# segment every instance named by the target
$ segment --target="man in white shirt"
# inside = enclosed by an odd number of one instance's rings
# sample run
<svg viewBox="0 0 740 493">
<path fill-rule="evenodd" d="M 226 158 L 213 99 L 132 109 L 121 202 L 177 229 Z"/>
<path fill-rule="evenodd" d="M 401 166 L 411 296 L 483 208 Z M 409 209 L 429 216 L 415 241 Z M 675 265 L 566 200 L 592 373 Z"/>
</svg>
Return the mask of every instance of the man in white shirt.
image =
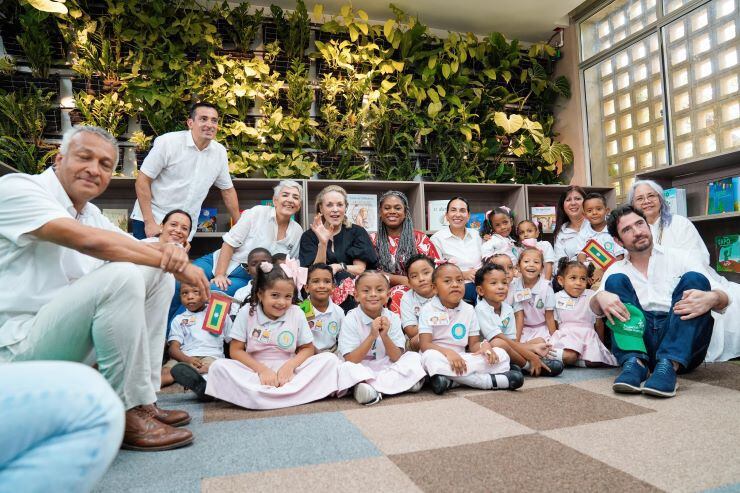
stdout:
<svg viewBox="0 0 740 493">
<path fill-rule="evenodd" d="M 627 251 L 625 258 L 613 264 L 605 272 L 601 286 L 590 302 L 591 309 L 599 316 L 605 316 L 611 324 L 626 322 L 632 317 L 626 303 L 633 306 L 633 316 L 642 314 L 645 320 L 642 340 L 645 350 L 624 347 L 627 343 L 613 336 L 612 351 L 623 369 L 613 385 L 614 392 L 633 393 L 644 393 L 660 397 L 673 397 L 677 388 L 676 372 L 690 372 L 703 361 L 712 335 L 713 321 L 710 311 L 723 311 L 729 304 L 729 297 L 707 274 L 707 267 L 698 259 L 683 251 L 654 245 L 650 228 L 643 213 L 627 204 L 613 211 L 608 218 L 608 229 L 618 244 Z M 649 368 L 653 373 L 647 378 Z"/>
<path fill-rule="evenodd" d="M 198 219 L 202 204 L 213 184 L 220 189 L 223 201 L 234 223 L 238 222 L 240 215 L 237 195 L 229 174 L 227 154 L 225 147 L 214 140 L 218 129 L 219 116 L 216 107 L 209 103 L 199 102 L 192 106 L 187 124 L 190 130 L 167 133 L 155 139 L 152 149 L 145 159 L 136 180 L 137 199 L 131 216 L 134 236 L 140 239 L 156 236 L 160 231 L 160 224 L 164 215 L 171 210 L 182 209 L 189 213 L 194 222 Z M 189 239 L 193 238 L 197 229 L 193 226 Z"/>
<path fill-rule="evenodd" d="M 167 310 L 175 286 L 170 272 L 178 279 L 200 286 L 203 293 L 208 293 L 208 283 L 202 270 L 190 264 L 182 246 L 136 241 L 115 226 L 89 201 L 103 193 L 108 186 L 117 162 L 118 147 L 115 139 L 105 130 L 95 127 L 74 127 L 65 133 L 54 167 L 37 176 L 15 173 L 0 177 L 0 267 L 4 289 L 0 290 L 0 363 L 33 360 L 56 360 L 83 361 L 94 348 L 99 370 L 121 399 L 126 410 L 125 447 L 138 450 L 162 450 L 180 447 L 193 441 L 190 431 L 170 426 L 187 424 L 191 418 L 184 411 L 164 411 L 156 406 Z"/>
</svg>

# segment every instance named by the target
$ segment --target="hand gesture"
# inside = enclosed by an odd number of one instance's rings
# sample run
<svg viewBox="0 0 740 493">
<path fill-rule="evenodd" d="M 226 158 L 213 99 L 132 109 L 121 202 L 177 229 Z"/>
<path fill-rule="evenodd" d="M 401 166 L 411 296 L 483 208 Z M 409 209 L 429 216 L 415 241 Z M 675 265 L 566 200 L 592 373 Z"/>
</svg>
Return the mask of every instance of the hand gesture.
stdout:
<svg viewBox="0 0 740 493">
<path fill-rule="evenodd" d="M 467 370 L 466 364 L 464 359 L 460 355 L 454 351 L 449 350 L 446 354 L 446 356 L 450 364 L 453 371 L 458 375 L 463 375 Z"/>
<path fill-rule="evenodd" d="M 370 334 L 373 338 L 377 338 L 380 335 L 382 326 L 382 319 L 385 317 L 376 317 L 378 318 L 374 319 L 371 325 L 371 329 Z"/>
<path fill-rule="evenodd" d="M 551 372 L 550 368 L 543 363 L 539 356 L 533 353 L 526 358 L 530 365 L 529 373 L 533 376 L 539 376 L 543 372 Z"/>
<path fill-rule="evenodd" d="M 156 223 L 156 221 L 145 221 L 145 234 L 147 238 L 151 237 L 155 237 L 161 233 L 161 225 Z"/>
<path fill-rule="evenodd" d="M 176 279 L 187 284 L 191 284 L 198 287 L 204 301 L 208 300 L 210 293 L 210 284 L 202 269 L 192 264 L 188 264 L 182 272 L 174 273 Z"/>
<path fill-rule="evenodd" d="M 187 253 L 184 248 L 180 245 L 168 243 L 162 246 L 161 253 L 160 268 L 166 272 L 173 273 L 177 273 L 182 272 L 189 263 L 189 258 Z"/>
<path fill-rule="evenodd" d="M 261 384 L 266 386 L 279 387 L 279 382 L 278 375 L 271 369 L 266 367 L 266 368 L 258 372 L 258 375 L 260 379 Z"/>
<path fill-rule="evenodd" d="M 223 275 L 217 275 L 210 281 L 214 284 L 222 291 L 226 291 L 232 282 L 227 276 Z"/>
<path fill-rule="evenodd" d="M 484 341 L 479 345 L 479 349 L 473 354 L 483 355 L 486 359 L 489 364 L 494 364 L 499 361 L 498 356 L 491 345 L 488 341 Z"/>
<path fill-rule="evenodd" d="M 715 305 L 717 301 L 717 297 L 716 293 L 709 291 L 704 291 L 693 289 L 685 290 L 682 297 L 674 306 L 673 310 L 675 314 L 680 315 L 682 320 L 686 320 L 698 317 L 711 310 Z"/>
<path fill-rule="evenodd" d="M 529 347 L 534 354 L 540 357 L 546 357 L 552 347 L 551 345 L 543 341 L 535 343 L 531 343 Z"/>
<path fill-rule="evenodd" d="M 381 336 L 388 333 L 388 332 L 390 328 L 390 320 L 386 317 L 382 316 L 377 318 L 380 322 L 379 321 L 379 326 L 378 331 Z"/>
<path fill-rule="evenodd" d="M 615 318 L 623 322 L 629 321 L 630 315 L 626 307 L 616 294 L 606 291 L 601 291 L 594 296 L 601 310 L 610 323 L 614 323 Z"/>
<path fill-rule="evenodd" d="M 313 221 L 311 225 L 311 229 L 316 235 L 318 239 L 321 244 L 327 244 L 331 239 L 333 235 L 333 228 L 330 229 L 326 227 L 322 220 L 322 217 L 320 213 L 315 215 L 315 216 Z"/>
<path fill-rule="evenodd" d="M 277 371 L 278 386 L 282 386 L 286 384 L 291 381 L 294 375 L 294 369 L 289 364 L 285 364 Z"/>
</svg>

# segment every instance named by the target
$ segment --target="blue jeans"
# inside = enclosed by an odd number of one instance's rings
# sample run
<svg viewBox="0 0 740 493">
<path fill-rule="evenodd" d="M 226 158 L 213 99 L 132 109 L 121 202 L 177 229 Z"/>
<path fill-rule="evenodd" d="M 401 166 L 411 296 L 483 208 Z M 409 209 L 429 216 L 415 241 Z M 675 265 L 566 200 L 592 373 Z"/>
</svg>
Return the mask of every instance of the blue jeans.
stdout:
<svg viewBox="0 0 740 493">
<path fill-rule="evenodd" d="M 239 289 L 247 285 L 251 277 L 240 264 L 227 276 L 232 284 L 226 289 L 225 293 L 231 296 Z M 210 281 L 214 277 L 213 273 L 214 263 L 214 253 L 210 253 L 193 261 L 193 264 L 203 269 L 206 276 Z M 176 284 L 175 290 L 169 312 L 168 321 L 168 332 L 169 330 L 169 324 L 176 315 L 183 312 L 184 308 L 181 303 L 180 298 L 180 284 L 179 280 Z M 219 287 L 212 283 L 211 290 L 222 291 Z"/>
<path fill-rule="evenodd" d="M 618 295 L 623 303 L 631 303 L 642 311 L 647 321 L 643 338 L 648 353 L 620 350 L 613 338 L 611 350 L 621 366 L 628 358 L 636 357 L 648 363 L 649 368 L 653 368 L 658 359 L 667 359 L 679 363 L 680 367 L 679 372 L 688 372 L 700 365 L 704 359 L 711 339 L 714 322 L 710 312 L 689 320 L 681 320 L 680 316 L 673 313 L 673 308 L 668 312 L 647 311 L 642 308 L 631 282 L 627 276 L 622 273 L 608 276 L 604 289 Z M 684 291 L 691 289 L 706 291 L 711 289 L 710 284 L 706 277 L 702 274 L 691 271 L 683 275 L 672 293 L 671 306 L 675 305 L 682 297 Z"/>
<path fill-rule="evenodd" d="M 141 240 L 146 239 L 145 227 L 145 223 L 139 220 L 135 220 L 131 219 L 132 229 L 132 235 L 137 239 Z"/>
<path fill-rule="evenodd" d="M 475 306 L 477 302 L 478 297 L 475 284 L 473 282 L 465 283 L 464 301 L 473 306 Z"/>
<path fill-rule="evenodd" d="M 99 373 L 82 364 L 66 362 L 34 361 L 0 365 L 0 444 L 0 492 L 91 491 L 107 469 L 119 450 L 124 430 L 124 408 L 118 396 Z"/>
</svg>

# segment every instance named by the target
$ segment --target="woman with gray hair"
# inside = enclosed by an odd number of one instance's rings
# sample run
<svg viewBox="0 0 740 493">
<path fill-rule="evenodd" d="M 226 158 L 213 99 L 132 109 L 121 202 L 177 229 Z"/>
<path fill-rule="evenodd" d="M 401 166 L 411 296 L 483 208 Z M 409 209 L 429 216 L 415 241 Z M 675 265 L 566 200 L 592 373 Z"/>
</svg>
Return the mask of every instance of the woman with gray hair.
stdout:
<svg viewBox="0 0 740 493">
<path fill-rule="evenodd" d="M 410 289 L 405 265 L 409 258 L 416 254 L 422 254 L 438 260 L 439 255 L 433 243 L 423 232 L 413 229 L 413 223 L 407 197 L 401 191 L 388 191 L 379 198 L 378 214 L 380 221 L 377 232 L 370 235 L 378 256 L 378 269 L 388 274 L 391 286 L 389 309 L 395 313 L 400 314 L 400 306 L 402 295 Z"/>
<path fill-rule="evenodd" d="M 703 263 L 709 265 L 710 259 L 708 250 L 696 228 L 687 218 L 670 212 L 669 207 L 664 198 L 662 187 L 652 180 L 641 180 L 634 183 L 628 194 L 628 201 L 632 206 L 642 210 L 650 226 L 654 243 L 665 247 L 689 251 L 700 256 Z M 713 312 L 714 326 L 711 340 L 705 357 L 705 361 L 722 361 L 740 356 L 740 323 L 737 322 L 740 317 L 740 285 L 729 281 L 712 269 L 708 269 L 714 279 L 723 286 L 731 301 L 724 314 Z"/>
<path fill-rule="evenodd" d="M 676 214 L 672 214 L 664 197 L 663 188 L 653 180 L 639 180 L 634 182 L 628 193 L 628 202 L 634 207 L 641 210 L 645 215 L 652 231 L 654 242 L 659 245 L 695 252 L 702 257 L 702 262 L 708 265 L 710 261 L 709 253 L 705 244 L 694 225 L 686 218 Z"/>
</svg>

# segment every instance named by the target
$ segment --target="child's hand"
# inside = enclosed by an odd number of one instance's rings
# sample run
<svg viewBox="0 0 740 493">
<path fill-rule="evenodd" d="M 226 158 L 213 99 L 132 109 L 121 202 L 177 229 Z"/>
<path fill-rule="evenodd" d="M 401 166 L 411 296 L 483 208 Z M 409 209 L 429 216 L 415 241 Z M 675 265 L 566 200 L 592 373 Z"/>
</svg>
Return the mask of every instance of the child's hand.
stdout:
<svg viewBox="0 0 740 493">
<path fill-rule="evenodd" d="M 449 351 L 445 354 L 447 358 L 450 363 L 452 370 L 458 375 L 463 375 L 467 370 L 466 364 L 464 359 L 457 353 L 453 351 Z"/>
<path fill-rule="evenodd" d="M 189 364 L 193 367 L 197 369 L 201 369 L 202 363 L 200 359 L 194 357 L 190 357 L 187 362 Z"/>
<path fill-rule="evenodd" d="M 202 374 L 204 374 L 208 373 L 210 367 L 210 363 L 201 363 L 201 365 L 198 369 L 198 372 Z"/>
<path fill-rule="evenodd" d="M 486 234 L 484 235 L 483 236 L 483 240 L 484 242 L 490 240 L 492 236 L 491 234 Z"/>
<path fill-rule="evenodd" d="M 382 317 L 378 317 L 379 323 L 379 327 L 378 329 L 379 335 L 387 334 L 390 328 L 390 321 L 387 317 L 381 316 Z"/>
<path fill-rule="evenodd" d="M 478 350 L 475 354 L 483 355 L 485 357 L 489 364 L 494 364 L 499 361 L 498 356 L 491 345 L 488 341 L 483 341 L 479 346 Z"/>
<path fill-rule="evenodd" d="M 541 342 L 531 344 L 530 349 L 537 355 L 541 357 L 546 357 L 551 349 L 551 345 L 547 344 L 547 343 L 543 341 Z"/>
<path fill-rule="evenodd" d="M 550 368 L 545 365 L 541 360 L 539 356 L 533 353 L 527 360 L 530 364 L 530 368 L 529 370 L 531 375 L 536 377 L 545 372 L 550 372 Z"/>
<path fill-rule="evenodd" d="M 279 381 L 278 376 L 272 369 L 266 368 L 258 372 L 259 379 L 262 385 L 277 387 L 279 386 Z"/>
<path fill-rule="evenodd" d="M 284 385 L 291 381 L 294 375 L 294 369 L 288 365 L 284 365 L 277 371 L 277 379 L 280 387 Z"/>
<path fill-rule="evenodd" d="M 379 317 L 375 319 L 374 319 L 371 325 L 371 335 L 375 338 L 376 338 L 380 335 L 382 324 L 382 319 L 385 317 Z"/>
</svg>

